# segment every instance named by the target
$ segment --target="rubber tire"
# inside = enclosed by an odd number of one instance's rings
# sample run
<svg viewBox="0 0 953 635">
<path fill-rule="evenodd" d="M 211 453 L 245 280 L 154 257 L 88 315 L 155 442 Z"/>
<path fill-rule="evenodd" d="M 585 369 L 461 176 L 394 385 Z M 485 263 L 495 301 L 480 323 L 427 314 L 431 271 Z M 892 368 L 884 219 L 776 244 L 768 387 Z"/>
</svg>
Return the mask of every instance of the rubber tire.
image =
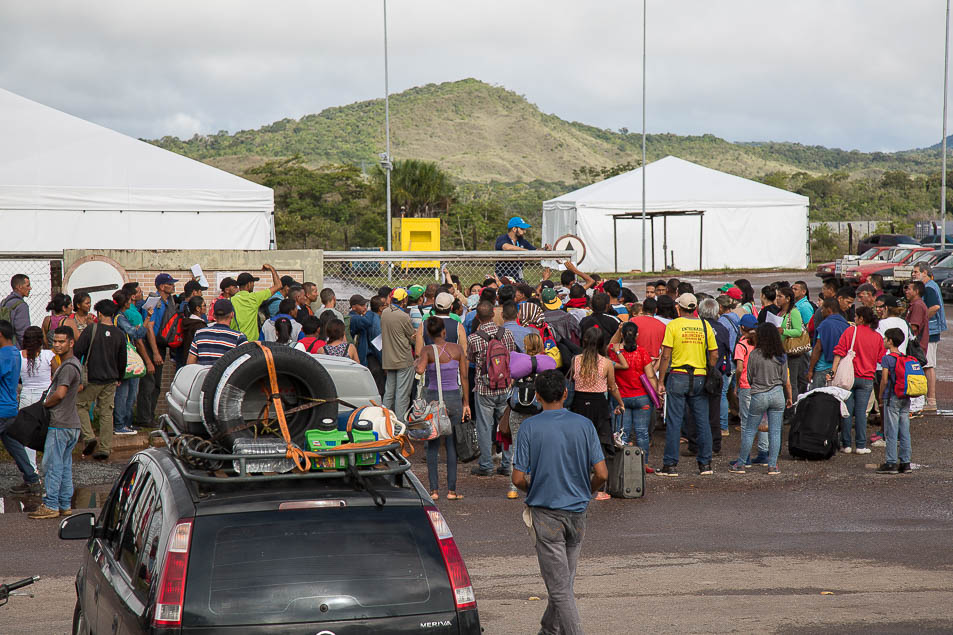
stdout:
<svg viewBox="0 0 953 635">
<path fill-rule="evenodd" d="M 89 635 L 91 632 L 89 625 L 83 612 L 79 601 L 78 599 L 74 609 L 72 631 L 73 635 Z"/>
<path fill-rule="evenodd" d="M 267 367 L 263 351 L 255 343 L 247 343 L 229 351 L 213 365 L 207 374 L 202 387 L 202 411 L 205 424 L 217 441 L 230 450 L 236 438 L 255 438 L 255 428 L 238 429 L 259 418 L 267 399 L 266 393 L 270 392 Z M 308 403 L 308 399 L 336 399 L 337 395 L 334 383 L 328 371 L 312 356 L 284 345 L 273 343 L 263 343 L 272 352 L 283 404 L 285 410 Z M 328 418 L 337 420 L 338 403 L 332 402 L 287 415 L 287 422 L 291 439 L 303 449 L 306 447 L 305 432 L 316 427 L 321 420 Z M 220 396 L 218 412 L 215 407 L 216 391 L 227 391 Z M 231 366 L 228 376 L 222 379 Z M 274 417 L 273 407 L 269 416 Z"/>
</svg>

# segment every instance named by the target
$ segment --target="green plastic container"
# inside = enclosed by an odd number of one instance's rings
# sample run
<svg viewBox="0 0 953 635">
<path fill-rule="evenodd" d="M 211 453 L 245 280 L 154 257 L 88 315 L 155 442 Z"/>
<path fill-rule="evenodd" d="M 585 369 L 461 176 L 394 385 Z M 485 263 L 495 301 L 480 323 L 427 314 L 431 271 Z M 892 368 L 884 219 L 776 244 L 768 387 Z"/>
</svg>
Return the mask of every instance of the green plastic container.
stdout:
<svg viewBox="0 0 953 635">
<path fill-rule="evenodd" d="M 313 429 L 307 431 L 305 435 L 308 450 L 317 452 L 349 443 L 347 431 Z M 349 457 L 345 455 L 312 458 L 312 469 L 317 470 L 346 469 Z M 372 451 L 356 454 L 357 467 L 373 466 L 379 462 L 379 452 Z M 352 433 L 354 442 L 377 441 L 377 433 L 372 431 L 364 431 L 354 430 Z"/>
</svg>

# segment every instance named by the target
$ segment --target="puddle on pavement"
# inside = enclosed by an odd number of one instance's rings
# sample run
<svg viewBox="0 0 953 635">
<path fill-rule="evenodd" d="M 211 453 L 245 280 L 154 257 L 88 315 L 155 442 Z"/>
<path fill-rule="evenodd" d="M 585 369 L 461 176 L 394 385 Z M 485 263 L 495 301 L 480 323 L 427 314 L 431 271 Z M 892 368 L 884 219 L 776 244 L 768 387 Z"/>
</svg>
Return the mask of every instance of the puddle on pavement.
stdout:
<svg viewBox="0 0 953 635">
<path fill-rule="evenodd" d="M 71 501 L 71 509 L 76 510 L 94 509 L 100 507 L 111 490 L 109 486 L 102 487 L 83 487 L 75 488 Z M 42 495 L 18 495 L 9 493 L 0 498 L 0 514 L 21 513 L 28 513 L 36 510 L 42 502 Z"/>
</svg>

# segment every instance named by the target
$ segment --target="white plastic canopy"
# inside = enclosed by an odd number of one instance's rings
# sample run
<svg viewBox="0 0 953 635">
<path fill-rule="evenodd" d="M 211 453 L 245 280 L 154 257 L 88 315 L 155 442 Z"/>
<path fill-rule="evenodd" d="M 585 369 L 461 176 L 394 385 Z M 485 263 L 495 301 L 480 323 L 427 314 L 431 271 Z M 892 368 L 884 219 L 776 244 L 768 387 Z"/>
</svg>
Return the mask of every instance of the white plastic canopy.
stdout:
<svg viewBox="0 0 953 635">
<path fill-rule="evenodd" d="M 642 170 L 646 169 L 646 212 L 655 214 L 653 242 L 651 222 L 646 222 L 646 270 L 661 270 L 666 262 L 684 270 L 703 269 L 728 268 L 805 268 L 808 263 L 808 197 L 701 166 L 669 155 L 638 169 L 593 184 L 545 202 L 543 206 L 542 234 L 544 243 L 551 243 L 567 233 L 577 236 L 586 244 L 587 254 L 580 268 L 588 272 L 629 271 L 642 268 L 642 221 L 638 218 L 612 219 L 616 215 L 640 215 L 642 208 Z M 702 212 L 689 215 L 668 215 L 672 212 Z M 663 261 L 663 245 L 668 250 Z M 651 256 L 654 244 L 654 269 Z"/>
<path fill-rule="evenodd" d="M 273 246 L 273 190 L 194 160 L 157 147 L 0 89 L 0 227 L 0 252 L 51 252 L 67 248 L 176 249 L 268 249 Z"/>
</svg>

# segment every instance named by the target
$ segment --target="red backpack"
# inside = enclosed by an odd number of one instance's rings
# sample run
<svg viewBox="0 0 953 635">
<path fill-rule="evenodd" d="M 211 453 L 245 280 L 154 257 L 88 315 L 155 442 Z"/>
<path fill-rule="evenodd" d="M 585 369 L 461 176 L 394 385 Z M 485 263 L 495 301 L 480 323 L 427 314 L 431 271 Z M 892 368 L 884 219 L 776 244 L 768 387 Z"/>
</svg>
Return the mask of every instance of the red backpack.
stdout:
<svg viewBox="0 0 953 635">
<path fill-rule="evenodd" d="M 174 313 L 161 326 L 159 334 L 166 342 L 169 348 L 178 348 L 183 344 L 182 321 L 182 313 L 178 311 L 174 305 L 171 304 L 166 307 L 166 313 L 171 311 Z M 163 320 L 168 316 L 164 314 Z"/>
<path fill-rule="evenodd" d="M 477 331 L 478 335 L 488 343 L 485 358 L 485 368 L 487 375 L 490 390 L 500 390 L 509 389 L 511 382 L 511 377 L 509 365 L 509 351 L 503 341 L 504 328 L 498 327 L 497 332 L 492 337 L 484 331 Z"/>
</svg>

